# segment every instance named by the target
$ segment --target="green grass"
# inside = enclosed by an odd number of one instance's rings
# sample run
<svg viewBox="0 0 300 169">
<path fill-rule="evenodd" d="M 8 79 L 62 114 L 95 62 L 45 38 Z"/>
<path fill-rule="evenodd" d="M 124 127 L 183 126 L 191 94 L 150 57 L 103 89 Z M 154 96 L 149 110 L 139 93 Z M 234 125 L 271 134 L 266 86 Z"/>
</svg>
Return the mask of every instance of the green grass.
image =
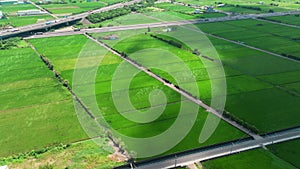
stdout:
<svg viewBox="0 0 300 169">
<path fill-rule="evenodd" d="M 24 46 L 23 48 L 15 48 L 1 51 L 1 65 L 0 84 L 1 88 L 0 93 L 0 117 L 1 121 L 0 132 L 1 133 L 0 142 L 1 146 L 0 151 L 0 156 L 5 156 L 19 153 L 41 148 L 52 144 L 73 142 L 87 137 L 78 122 L 74 109 L 72 98 L 68 91 L 59 84 L 53 75 L 34 52 L 28 47 Z"/>
<path fill-rule="evenodd" d="M 212 13 L 194 14 L 190 15 L 177 12 L 173 11 L 163 11 L 161 12 L 148 12 L 144 14 L 151 16 L 155 18 L 158 18 L 159 20 L 168 21 L 186 20 L 197 19 L 210 18 L 223 17 L 227 15 L 220 13 Z"/>
<path fill-rule="evenodd" d="M 283 16 L 279 16 L 269 17 L 265 18 L 265 19 L 278 22 L 289 24 L 293 25 L 297 25 L 300 26 L 300 22 L 299 15 L 287 15 Z"/>
<path fill-rule="evenodd" d="M 177 4 L 165 3 L 158 3 L 160 4 L 156 4 L 155 7 L 164 9 L 168 11 L 172 11 L 186 13 L 192 13 L 196 10 L 195 9 L 190 7 L 178 5 Z"/>
<path fill-rule="evenodd" d="M 300 167 L 300 163 L 298 159 L 300 150 L 300 143 L 299 139 L 295 140 L 294 140 L 277 144 L 276 144 L 269 146 L 268 147 L 273 154 L 274 154 L 284 160 L 285 160 L 293 165 L 298 168 Z"/>
<path fill-rule="evenodd" d="M 76 3 L 60 4 L 56 4 L 40 5 L 44 8 L 50 11 L 51 13 L 56 14 L 73 14 L 85 12 L 87 11 L 97 9 L 106 6 L 106 5 L 100 2 L 81 2 L 83 3 L 78 2 Z"/>
<path fill-rule="evenodd" d="M 55 149 L 40 155 L 36 158 L 33 157 L 28 159 L 10 162 L 8 165 L 11 168 L 17 168 L 28 169 L 41 167 L 47 164 L 51 165 L 55 168 L 79 168 L 86 169 L 90 168 L 101 169 L 109 169 L 115 166 L 123 164 L 121 163 L 112 161 L 108 156 L 108 155 L 113 153 L 114 150 L 108 145 L 108 140 L 105 138 L 96 138 L 97 143 L 102 143 L 96 145 L 92 140 L 84 141 L 77 143 L 71 144 L 71 146 L 63 150 Z"/>
<path fill-rule="evenodd" d="M 232 169 L 264 169 L 268 168 L 277 169 L 294 169 L 296 168 L 287 162 L 277 157 L 268 151 L 263 149 L 259 149 L 257 150 L 253 150 L 236 154 L 220 158 L 217 159 L 204 162 L 203 165 L 205 169 L 216 169 L 214 168 L 222 169 L 226 169 L 229 167 Z"/>
<path fill-rule="evenodd" d="M 22 4 L 18 5 L 2 5 L 1 4 L 0 9 L 4 14 L 15 15 L 17 11 L 25 10 L 36 9 L 36 7 L 34 5 L 30 4 Z"/>
<path fill-rule="evenodd" d="M 289 10 L 281 7 L 276 7 L 268 5 L 250 4 L 252 5 L 240 5 L 239 7 L 237 6 L 227 6 L 216 8 L 216 10 L 218 10 L 228 12 L 234 13 L 247 14 L 254 14 L 267 13 L 271 10 L 273 10 L 275 12 L 280 12 L 287 11 Z M 249 7 L 260 8 L 261 10 L 248 9 L 247 7 Z"/>
<path fill-rule="evenodd" d="M 294 2 L 296 2 L 295 0 L 279 1 L 266 0 L 264 1 L 264 5 L 260 5 L 257 3 L 261 2 L 260 0 L 246 1 L 227 0 L 221 1 L 221 3 L 228 4 L 238 5 L 251 6 L 258 6 L 264 8 L 271 8 L 276 11 L 277 10 L 294 10 L 299 8 L 299 5 Z M 215 5 L 215 1 L 208 1 L 190 0 L 178 0 L 175 2 L 182 2 L 190 4 L 195 4 L 203 6 L 204 5 Z M 270 5 L 272 3 L 279 4 L 278 8 Z"/>
</svg>

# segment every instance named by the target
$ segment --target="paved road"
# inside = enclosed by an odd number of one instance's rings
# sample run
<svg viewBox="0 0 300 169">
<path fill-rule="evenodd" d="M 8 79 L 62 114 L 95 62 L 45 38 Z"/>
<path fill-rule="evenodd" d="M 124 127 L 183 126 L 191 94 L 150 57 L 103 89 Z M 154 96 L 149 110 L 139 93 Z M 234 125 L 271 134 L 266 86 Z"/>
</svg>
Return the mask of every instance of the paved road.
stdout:
<svg viewBox="0 0 300 169">
<path fill-rule="evenodd" d="M 137 169 L 164 169 L 177 167 L 184 166 L 195 163 L 220 157 L 230 155 L 241 152 L 262 147 L 278 143 L 300 138 L 300 127 L 292 129 L 278 132 L 263 136 L 261 139 L 256 140 L 252 140 L 246 139 L 239 142 L 233 142 L 222 145 L 216 147 L 206 148 L 186 152 L 177 154 L 173 156 L 168 156 L 159 158 L 151 161 L 147 161 L 135 164 Z M 127 166 L 123 166 L 121 167 L 115 167 L 118 169 L 131 169 Z"/>
<path fill-rule="evenodd" d="M 86 34 L 84 35 L 101 46 L 105 48 L 114 54 L 118 56 L 122 59 L 126 61 L 131 64 L 131 65 L 144 72 L 148 75 L 159 81 L 165 85 L 183 96 L 189 100 L 195 103 L 206 110 L 206 111 L 211 113 L 235 127 L 248 135 L 249 135 L 255 139 L 259 139 L 262 138 L 258 135 L 252 132 L 248 129 L 234 121 L 224 116 L 214 109 L 206 104 L 202 101 L 194 97 L 184 90 L 179 88 L 177 88 L 172 84 L 167 82 L 159 76 L 155 74 L 148 69 L 138 64 L 129 58 L 128 57 L 124 57 L 114 50 L 110 48 L 110 47 L 103 43 L 98 41 L 94 38 Z"/>
<path fill-rule="evenodd" d="M 59 19 L 57 16 L 51 13 L 47 10 L 33 2 L 29 0 L 27 2 L 31 3 L 33 5 L 37 8 L 41 10 L 42 11 L 48 12 L 46 13 L 56 19 Z"/>
<path fill-rule="evenodd" d="M 91 33 L 111 32 L 116 31 L 128 30 L 141 29 L 150 27 L 152 28 L 156 27 L 177 26 L 191 24 L 215 22 L 234 20 L 245 19 L 255 19 L 261 17 L 273 16 L 277 16 L 293 14 L 300 14 L 300 11 L 296 11 L 292 12 L 280 12 L 276 13 L 256 14 L 243 15 L 235 16 L 229 16 L 216 18 L 200 19 L 194 20 L 190 20 L 172 21 L 160 22 L 144 24 L 129 25 L 123 26 L 105 27 L 101 28 L 85 29 L 83 29 L 77 32 L 72 31 L 54 32 L 49 32 L 42 35 L 34 35 L 30 37 L 26 38 L 28 39 L 33 38 L 41 38 L 59 36 L 65 36 L 78 34 Z"/>
<path fill-rule="evenodd" d="M 50 21 L 34 24 L 16 28 L 12 30 L 6 30 L 0 31 L 0 38 L 3 38 L 18 34 L 32 31 L 37 30 L 44 29 L 58 25 L 67 23 L 84 18 L 91 14 L 96 13 L 98 13 L 111 10 L 114 9 L 121 8 L 125 6 L 140 2 L 142 0 L 132 0 L 132 1 L 121 3 L 119 3 L 109 6 L 83 13 L 75 15 L 73 15 L 67 18 L 58 19 Z M 50 23 L 51 24 L 46 24 L 46 23 Z"/>
</svg>

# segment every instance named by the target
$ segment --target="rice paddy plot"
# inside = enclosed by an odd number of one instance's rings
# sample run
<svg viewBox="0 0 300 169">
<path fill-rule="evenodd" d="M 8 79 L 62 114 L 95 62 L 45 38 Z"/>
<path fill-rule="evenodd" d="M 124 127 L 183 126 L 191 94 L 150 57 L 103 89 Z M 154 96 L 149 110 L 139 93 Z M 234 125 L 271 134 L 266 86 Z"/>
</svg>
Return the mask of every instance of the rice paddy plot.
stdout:
<svg viewBox="0 0 300 169">
<path fill-rule="evenodd" d="M 268 17 L 264 18 L 271 21 L 279 22 L 280 23 L 284 23 L 293 25 L 297 25 L 300 26 L 300 20 L 299 15 L 286 15 L 284 16 L 280 16 Z"/>
<path fill-rule="evenodd" d="M 294 166 L 278 157 L 271 153 L 267 150 L 259 149 L 255 150 L 253 150 L 232 155 L 204 162 L 203 165 L 206 169 L 212 169 L 216 168 L 223 169 L 228 168 L 228 166 L 233 169 L 250 169 L 254 168 L 261 169 L 269 168 L 276 169 L 283 169 L 281 168 L 290 169 L 297 169 Z"/>
<path fill-rule="evenodd" d="M 269 51 L 291 58 L 300 58 L 299 53 L 299 43 L 297 40 L 300 35 L 300 30 L 296 28 L 275 24 L 270 23 L 262 21 L 252 20 L 241 20 L 237 21 L 231 21 L 214 23 L 202 24 L 198 24 L 198 26 L 202 31 L 206 32 L 222 37 L 239 42 L 245 44 Z"/>
<path fill-rule="evenodd" d="M 299 168 L 300 166 L 300 164 L 298 158 L 300 150 L 300 141 L 299 139 L 295 139 L 297 140 L 294 140 L 282 143 L 276 144 L 269 146 L 268 147 L 272 153 L 276 155 L 278 157 L 285 160 L 297 168 Z"/>
<path fill-rule="evenodd" d="M 191 102 L 181 99 L 179 94 L 160 83 L 159 83 L 154 79 L 142 73 L 137 74 L 134 78 L 132 78 L 125 76 L 115 81 L 121 84 L 130 81 L 130 88 L 128 89 L 124 88 L 124 91 L 111 91 L 111 82 L 114 77 L 114 72 L 117 68 L 117 65 L 121 63 L 117 56 L 108 53 L 103 53 L 103 64 L 99 64 L 96 80 L 95 88 L 90 94 L 84 89 L 85 83 L 83 79 L 82 84 L 82 90 L 77 93 L 85 103 L 89 107 L 89 101 L 95 97 L 101 113 L 94 111 L 95 116 L 99 118 L 103 116 L 110 126 L 111 126 L 118 131 L 129 136 L 141 138 L 156 135 L 164 131 L 174 123 L 178 113 L 178 109 L 183 103 L 193 105 Z M 199 136 L 194 132 L 201 130 L 208 113 L 201 109 L 197 114 L 196 123 L 191 132 L 187 137 L 185 141 L 181 142 L 177 147 L 169 151 L 168 153 L 176 152 L 217 143 L 240 138 L 245 136 L 243 133 L 224 122 L 221 122 L 217 129 L 216 133 L 208 141 L 201 145 L 198 141 Z M 141 123 L 133 122 L 123 117 L 122 114 L 130 114 L 134 115 L 138 113 L 147 111 L 151 105 L 149 101 L 149 95 L 154 89 L 159 89 L 164 92 L 167 99 L 166 106 L 161 116 L 153 122 L 145 123 Z M 77 41 L 78 36 L 72 36 L 70 37 L 64 37 L 69 40 L 60 40 L 66 44 L 61 43 L 53 46 L 48 45 L 49 43 L 57 41 L 58 37 L 50 38 L 45 41 L 41 39 L 30 40 L 36 47 L 38 51 L 43 51 L 46 57 L 48 52 L 54 47 L 64 49 L 64 47 Z M 115 106 L 114 102 L 117 101 L 112 98 L 112 94 L 117 96 L 122 94 L 125 90 L 129 90 L 129 98 L 135 109 L 124 109 L 124 112 L 118 110 Z M 50 53 L 49 58 L 57 69 L 64 69 L 62 63 L 60 68 L 55 65 L 56 62 L 63 59 L 59 56 L 61 55 L 66 59 L 73 58 L 76 55 L 69 55 L 69 58 L 62 51 L 57 49 L 57 54 Z M 90 53 L 85 53 L 83 58 L 88 57 L 95 57 L 98 50 L 106 50 L 99 46 L 94 46 L 88 42 L 89 45 L 85 46 L 82 50 L 86 47 Z M 163 102 L 157 102 L 153 105 L 155 109 L 161 110 Z M 191 112 L 187 109 L 182 110 L 186 113 L 185 118 L 189 118 L 187 113 Z M 65 76 L 68 81 L 73 81 L 72 76 Z M 221 134 L 216 134 L 221 132 L 231 133 L 225 136 Z M 79 51 L 77 55 L 81 55 Z M 131 67 L 128 63 L 127 67 Z M 89 70 L 89 67 L 84 68 Z M 93 49 L 89 47 L 94 47 L 94 51 Z M 70 68 L 68 71 L 72 71 Z M 120 101 L 121 104 L 124 101 Z"/>
<path fill-rule="evenodd" d="M 0 76 L 1 81 L 0 100 L 0 117 L 1 121 L 0 130 L 1 135 L 0 140 L 1 147 L 0 155 L 1 157 L 29 151 L 40 149 L 47 146 L 60 143 L 68 143 L 87 138 L 78 121 L 74 109 L 72 97 L 69 93 L 62 85 L 58 83 L 53 74 L 44 64 L 36 54 L 28 46 L 23 48 L 16 48 L 1 50 L 1 72 Z"/>
</svg>

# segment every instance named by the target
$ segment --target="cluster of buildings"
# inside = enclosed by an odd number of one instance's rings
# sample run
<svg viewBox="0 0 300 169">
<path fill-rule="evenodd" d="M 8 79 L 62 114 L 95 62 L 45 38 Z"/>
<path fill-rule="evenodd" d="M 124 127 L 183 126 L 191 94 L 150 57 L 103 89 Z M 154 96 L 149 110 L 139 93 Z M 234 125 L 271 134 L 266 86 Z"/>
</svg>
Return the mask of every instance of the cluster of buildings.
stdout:
<svg viewBox="0 0 300 169">
<path fill-rule="evenodd" d="M 47 12 L 41 10 L 35 9 L 31 9 L 33 10 L 26 10 L 18 11 L 17 14 L 19 16 L 23 16 L 36 15 L 40 15 L 47 14 Z"/>
<path fill-rule="evenodd" d="M 27 0 L 0 0 L 0 5 L 11 4 L 22 4 L 27 3 Z"/>
</svg>

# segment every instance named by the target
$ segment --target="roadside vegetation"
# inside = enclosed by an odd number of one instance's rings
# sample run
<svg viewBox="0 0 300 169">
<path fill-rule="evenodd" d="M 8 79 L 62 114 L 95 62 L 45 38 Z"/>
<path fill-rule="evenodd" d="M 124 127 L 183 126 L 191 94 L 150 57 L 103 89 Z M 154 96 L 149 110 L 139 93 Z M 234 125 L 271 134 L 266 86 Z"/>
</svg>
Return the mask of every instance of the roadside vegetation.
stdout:
<svg viewBox="0 0 300 169">
<path fill-rule="evenodd" d="M 108 140 L 104 138 L 97 138 L 97 143 L 103 143 L 100 145 L 95 144 L 92 140 L 83 141 L 76 143 L 69 144 L 65 145 L 61 144 L 58 146 L 45 148 L 38 151 L 33 151 L 23 154 L 22 153 L 17 156 L 11 156 L 4 158 L 0 159 L 0 164 L 7 164 L 11 168 L 15 168 L 30 169 L 34 168 L 43 169 L 54 169 L 73 168 L 90 169 L 88 168 L 101 169 L 110 169 L 117 165 L 121 165 L 121 162 L 116 162 L 111 159 L 109 155 L 113 153 L 114 150 L 108 145 Z"/>
<path fill-rule="evenodd" d="M 53 17 L 48 15 L 44 15 L 28 16 L 17 16 L 17 12 L 22 10 L 26 10 L 37 9 L 36 7 L 31 4 L 26 4 L 10 5 L 6 5 L 6 4 L 0 6 L 0 11 L 2 11 L 5 16 L 4 18 L 0 19 L 0 24 L 2 28 L 6 27 L 11 26 L 15 27 L 28 25 L 33 24 L 39 22 L 46 21 L 52 19 L 53 19 Z"/>
</svg>

